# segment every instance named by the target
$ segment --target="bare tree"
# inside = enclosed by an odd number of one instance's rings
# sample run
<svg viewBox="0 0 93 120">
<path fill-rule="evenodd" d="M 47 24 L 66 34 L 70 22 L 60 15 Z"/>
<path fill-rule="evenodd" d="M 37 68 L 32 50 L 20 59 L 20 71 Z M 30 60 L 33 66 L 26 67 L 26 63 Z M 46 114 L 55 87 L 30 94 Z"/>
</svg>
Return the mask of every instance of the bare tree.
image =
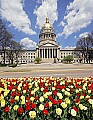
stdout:
<svg viewBox="0 0 93 120">
<path fill-rule="evenodd" d="M 11 41 L 13 37 L 12 34 L 7 31 L 5 25 L 0 18 L 0 42 L 1 52 L 3 53 L 3 57 L 4 63 L 5 65 L 6 57 L 6 49 L 8 48 Z"/>
<path fill-rule="evenodd" d="M 5 65 L 6 58 L 7 56 L 7 58 L 9 62 L 9 63 L 13 64 L 14 60 L 15 59 L 16 59 L 16 63 L 18 63 L 18 56 L 20 52 L 21 48 L 22 50 L 22 45 L 19 45 L 21 44 L 13 40 L 13 35 L 7 31 L 5 24 L 3 23 L 1 19 L 0 20 L 0 44 L 1 52 L 3 55 L 3 60 Z"/>
<path fill-rule="evenodd" d="M 21 51 L 22 47 L 20 44 L 20 43 L 17 42 L 12 40 L 9 46 L 9 50 L 5 53 L 7 53 L 7 57 L 9 61 L 9 63 L 13 64 L 14 62 L 15 59 L 17 64 L 18 64 L 18 57 Z"/>
<path fill-rule="evenodd" d="M 92 60 L 92 55 L 93 51 L 92 53 L 93 49 L 93 33 L 90 34 L 89 33 L 87 37 L 80 38 L 77 43 L 76 45 L 76 49 L 74 50 L 79 51 L 75 53 L 80 56 L 81 55 L 82 55 L 83 60 L 84 58 L 84 63 L 86 60 L 88 64 L 88 61 L 90 63 L 91 58 Z M 81 53 L 81 54 L 80 54 L 80 53 Z"/>
</svg>

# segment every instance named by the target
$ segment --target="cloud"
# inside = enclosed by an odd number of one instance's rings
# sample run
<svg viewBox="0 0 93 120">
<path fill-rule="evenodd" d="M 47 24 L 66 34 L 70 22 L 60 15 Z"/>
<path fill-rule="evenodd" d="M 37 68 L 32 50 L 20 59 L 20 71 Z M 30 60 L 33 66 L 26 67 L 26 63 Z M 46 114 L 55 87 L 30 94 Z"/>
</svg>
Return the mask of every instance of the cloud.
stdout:
<svg viewBox="0 0 93 120">
<path fill-rule="evenodd" d="M 71 5 L 68 5 L 66 11 L 67 9 L 67 14 L 68 15 L 64 16 L 64 20 L 66 24 L 63 29 L 62 35 L 63 34 L 67 37 L 73 33 L 78 31 L 83 28 L 86 28 L 93 20 L 93 0 L 74 0 L 74 1 L 69 4 Z"/>
<path fill-rule="evenodd" d="M 1 15 L 3 19 L 5 19 L 10 22 L 10 26 L 13 26 L 14 28 L 19 30 L 20 31 L 24 32 L 24 33 L 32 35 L 30 34 L 36 34 L 35 31 L 34 32 L 31 28 L 31 23 L 26 13 L 23 9 L 22 3 L 23 5 L 24 1 L 25 0 L 11 0 L 9 3 L 9 0 L 2 0 L 1 3 Z"/>
<path fill-rule="evenodd" d="M 27 37 L 25 38 L 24 38 L 20 40 L 20 44 L 24 46 L 24 49 L 31 50 L 32 49 L 36 49 L 36 45 L 37 43 Z"/>
<path fill-rule="evenodd" d="M 87 32 L 85 32 L 81 34 L 80 33 L 79 38 L 87 37 L 89 33 Z"/>
<path fill-rule="evenodd" d="M 36 14 L 37 18 L 36 23 L 37 27 L 38 25 L 40 29 L 45 22 L 45 18 L 47 17 L 47 12 L 48 14 L 49 20 L 52 25 L 56 20 L 57 22 L 58 17 L 57 6 L 57 1 L 59 0 L 41 0 L 43 1 L 41 5 L 37 8 L 34 10 L 34 14 Z"/>
<path fill-rule="evenodd" d="M 62 33 L 57 33 L 56 36 L 57 39 L 59 37 L 62 36 Z"/>
<path fill-rule="evenodd" d="M 59 25 L 57 26 L 63 26 L 64 27 L 66 23 L 62 21 L 61 21 Z"/>
<path fill-rule="evenodd" d="M 77 37 L 78 36 L 74 36 L 75 40 Z"/>
</svg>

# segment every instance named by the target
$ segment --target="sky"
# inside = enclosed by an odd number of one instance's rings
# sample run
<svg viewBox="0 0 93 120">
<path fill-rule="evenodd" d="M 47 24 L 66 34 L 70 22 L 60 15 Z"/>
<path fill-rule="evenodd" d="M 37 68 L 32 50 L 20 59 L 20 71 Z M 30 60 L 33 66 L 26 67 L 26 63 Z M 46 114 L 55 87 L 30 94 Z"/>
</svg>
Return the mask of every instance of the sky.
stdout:
<svg viewBox="0 0 93 120">
<path fill-rule="evenodd" d="M 13 34 L 14 38 L 15 41 L 19 42 L 23 45 L 24 45 L 26 49 L 35 49 L 37 43 L 39 43 L 39 36 L 40 30 L 45 22 L 46 17 L 48 16 L 50 23 L 53 25 L 56 36 L 56 43 L 60 43 L 61 47 L 66 49 L 73 48 L 74 48 L 77 42 L 80 38 L 85 36 L 93 31 L 93 0 L 1 0 L 0 11 L 1 15 L 0 16 L 3 21 L 6 25 L 7 30 L 11 33 Z"/>
</svg>

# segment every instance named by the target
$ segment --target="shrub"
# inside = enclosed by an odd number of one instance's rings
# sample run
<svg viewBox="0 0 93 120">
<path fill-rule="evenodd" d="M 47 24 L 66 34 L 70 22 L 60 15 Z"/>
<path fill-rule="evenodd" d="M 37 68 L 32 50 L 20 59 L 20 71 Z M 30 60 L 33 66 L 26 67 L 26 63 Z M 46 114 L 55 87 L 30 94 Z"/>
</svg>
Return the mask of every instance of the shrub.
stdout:
<svg viewBox="0 0 93 120">
<path fill-rule="evenodd" d="M 65 57 L 64 56 L 63 61 L 66 63 L 71 63 L 72 60 L 73 62 L 73 56 L 71 55 L 69 55 Z"/>
<path fill-rule="evenodd" d="M 34 61 L 37 62 L 38 65 L 42 59 L 38 57 L 36 57 Z"/>
<path fill-rule="evenodd" d="M 0 67 L 6 67 L 8 65 L 6 64 L 0 64 Z"/>
<path fill-rule="evenodd" d="M 9 67 L 16 67 L 18 65 L 16 64 L 10 64 Z"/>
</svg>

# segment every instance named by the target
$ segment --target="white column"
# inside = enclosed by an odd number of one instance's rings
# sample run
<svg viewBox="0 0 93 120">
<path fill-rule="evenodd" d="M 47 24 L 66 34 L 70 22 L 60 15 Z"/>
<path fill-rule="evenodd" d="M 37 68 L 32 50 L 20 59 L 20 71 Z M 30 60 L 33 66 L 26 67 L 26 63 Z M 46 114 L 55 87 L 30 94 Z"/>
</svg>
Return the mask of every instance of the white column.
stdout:
<svg viewBox="0 0 93 120">
<path fill-rule="evenodd" d="M 57 47 L 57 58 L 59 58 L 59 52 Z"/>
<path fill-rule="evenodd" d="M 41 50 L 41 59 L 42 57 L 42 48 Z"/>
<path fill-rule="evenodd" d="M 54 49 L 54 57 L 56 57 L 56 49 Z"/>
<path fill-rule="evenodd" d="M 43 57 L 43 48 L 42 50 L 42 59 Z"/>
<path fill-rule="evenodd" d="M 49 50 L 49 59 L 50 57 L 50 48 Z"/>
<path fill-rule="evenodd" d="M 55 50 L 55 58 L 56 56 L 56 48 Z"/>
<path fill-rule="evenodd" d="M 44 59 L 45 57 L 45 47 L 44 49 Z"/>
<path fill-rule="evenodd" d="M 45 50 L 45 59 L 46 57 L 46 48 Z"/>
<path fill-rule="evenodd" d="M 57 58 L 60 58 L 60 48 L 58 48 L 57 51 Z M 63 56 L 63 55 L 62 54 L 62 56 Z"/>
<path fill-rule="evenodd" d="M 40 48 L 39 50 L 39 58 L 40 56 Z"/>
<path fill-rule="evenodd" d="M 38 55 L 38 48 L 37 51 L 36 57 L 40 57 Z"/>
<path fill-rule="evenodd" d="M 48 58 L 48 48 L 47 50 L 47 60 Z"/>
<path fill-rule="evenodd" d="M 54 52 L 54 58 L 55 56 L 55 49 L 54 47 L 53 54 Z"/>
<path fill-rule="evenodd" d="M 52 49 L 52 59 L 53 57 L 53 47 Z"/>
</svg>

